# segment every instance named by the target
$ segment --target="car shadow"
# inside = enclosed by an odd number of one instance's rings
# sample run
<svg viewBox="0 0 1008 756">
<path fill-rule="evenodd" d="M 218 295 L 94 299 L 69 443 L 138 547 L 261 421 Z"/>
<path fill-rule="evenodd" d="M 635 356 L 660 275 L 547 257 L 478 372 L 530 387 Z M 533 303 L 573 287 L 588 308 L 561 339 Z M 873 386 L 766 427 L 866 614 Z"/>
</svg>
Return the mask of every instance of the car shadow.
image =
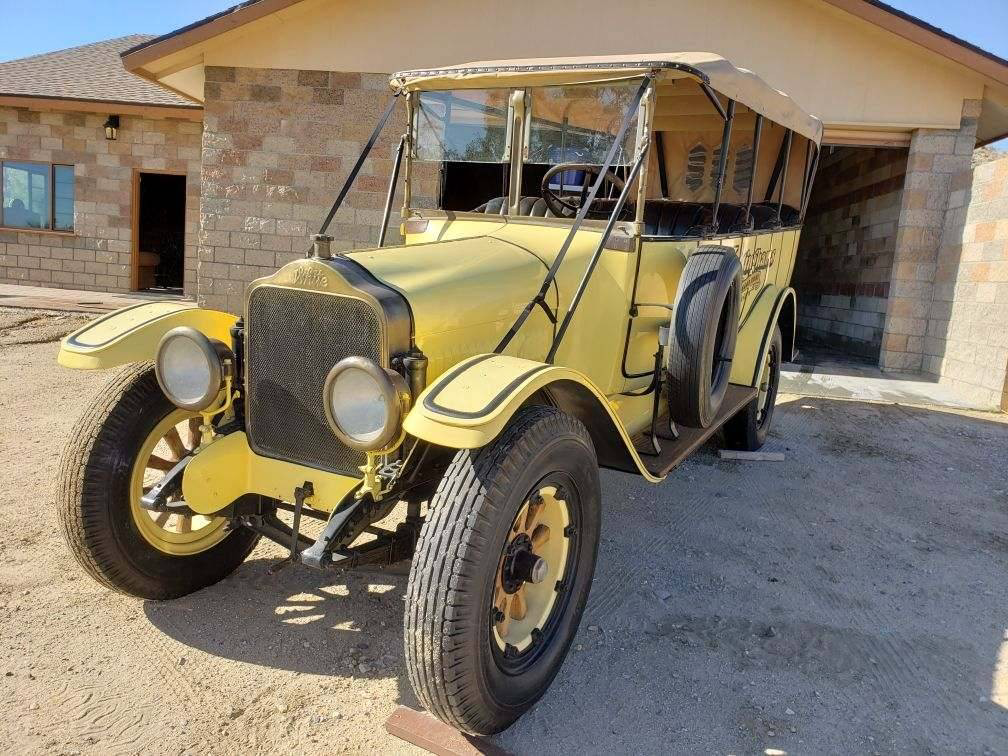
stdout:
<svg viewBox="0 0 1008 756">
<path fill-rule="evenodd" d="M 993 417 L 861 402 L 784 397 L 766 450 L 785 452 L 786 462 L 721 461 L 714 445 L 705 446 L 659 487 L 620 473 L 603 473 L 604 520 L 595 583 L 570 655 L 541 702 L 493 743 L 511 752 L 571 753 L 700 751 L 761 752 L 998 752 L 1008 737 L 1008 530 L 1008 423 Z M 417 706 L 403 669 L 401 621 L 406 564 L 384 570 L 322 573 L 295 566 L 267 576 L 272 558 L 260 548 L 231 578 L 177 602 L 146 604 L 149 621 L 180 642 L 217 656 L 272 668 L 336 678 L 395 678 L 400 704 Z"/>
</svg>

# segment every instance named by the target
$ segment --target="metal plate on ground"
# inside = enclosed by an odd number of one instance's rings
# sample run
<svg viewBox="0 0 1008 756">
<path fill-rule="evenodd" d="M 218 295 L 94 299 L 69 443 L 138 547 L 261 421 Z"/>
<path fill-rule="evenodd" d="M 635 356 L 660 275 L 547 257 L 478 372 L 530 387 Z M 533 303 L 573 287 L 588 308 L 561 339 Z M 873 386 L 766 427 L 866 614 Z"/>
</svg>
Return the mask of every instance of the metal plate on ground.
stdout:
<svg viewBox="0 0 1008 756">
<path fill-rule="evenodd" d="M 438 756 L 510 756 L 507 752 L 495 745 L 481 738 L 465 734 L 447 725 L 429 714 L 399 705 L 386 721 L 385 728 L 390 734 Z"/>
</svg>

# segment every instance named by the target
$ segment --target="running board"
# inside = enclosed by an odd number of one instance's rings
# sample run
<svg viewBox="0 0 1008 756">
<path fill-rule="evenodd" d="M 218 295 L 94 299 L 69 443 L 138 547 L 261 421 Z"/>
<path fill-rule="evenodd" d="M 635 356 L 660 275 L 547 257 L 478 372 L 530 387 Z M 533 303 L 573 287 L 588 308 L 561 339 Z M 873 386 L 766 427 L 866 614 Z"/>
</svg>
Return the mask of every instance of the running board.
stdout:
<svg viewBox="0 0 1008 756">
<path fill-rule="evenodd" d="M 665 476 L 721 428 L 720 427 L 757 396 L 758 390 L 754 387 L 729 384 L 720 408 L 711 426 L 705 429 L 677 426 L 678 436 L 675 440 L 663 438 L 661 454 L 656 455 L 651 452 L 651 441 L 648 433 L 640 433 L 632 439 L 643 463 L 650 473 L 656 476 Z M 667 425 L 668 420 L 666 413 L 660 421 Z"/>
</svg>

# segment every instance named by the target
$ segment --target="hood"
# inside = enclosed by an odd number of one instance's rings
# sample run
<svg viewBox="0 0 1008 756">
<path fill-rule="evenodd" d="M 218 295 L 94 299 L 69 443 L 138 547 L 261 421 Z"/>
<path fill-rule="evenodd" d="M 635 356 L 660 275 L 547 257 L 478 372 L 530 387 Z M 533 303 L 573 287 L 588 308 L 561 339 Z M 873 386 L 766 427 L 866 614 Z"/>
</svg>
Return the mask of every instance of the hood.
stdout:
<svg viewBox="0 0 1008 756">
<path fill-rule="evenodd" d="M 454 364 L 460 357 L 491 351 L 541 285 L 548 269 L 542 260 L 516 244 L 489 236 L 476 237 L 350 252 L 346 256 L 364 266 L 378 279 L 400 292 L 409 303 L 413 316 L 415 341 L 431 361 L 431 373 L 441 372 L 434 363 Z M 551 306 L 556 307 L 555 291 L 550 294 Z"/>
</svg>

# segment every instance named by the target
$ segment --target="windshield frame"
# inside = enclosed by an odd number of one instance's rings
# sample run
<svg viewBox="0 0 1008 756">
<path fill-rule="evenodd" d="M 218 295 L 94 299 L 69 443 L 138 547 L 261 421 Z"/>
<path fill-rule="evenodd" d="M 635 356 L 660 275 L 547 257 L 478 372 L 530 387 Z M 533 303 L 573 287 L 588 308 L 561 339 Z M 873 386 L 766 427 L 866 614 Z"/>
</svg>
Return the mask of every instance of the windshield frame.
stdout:
<svg viewBox="0 0 1008 756">
<path fill-rule="evenodd" d="M 574 217 L 535 217 L 518 214 L 518 205 L 523 195 L 522 170 L 526 163 L 530 123 L 533 116 L 530 105 L 532 91 L 545 87 L 528 86 L 524 87 L 499 87 L 510 91 L 508 113 L 506 157 L 499 165 L 508 166 L 509 175 L 507 212 L 488 216 L 481 212 L 412 207 L 412 182 L 414 174 L 414 162 L 428 162 L 416 159 L 415 136 L 418 97 L 423 93 L 430 91 L 453 91 L 448 89 L 414 90 L 406 93 L 407 127 L 406 136 L 408 144 L 404 155 L 402 220 L 426 218 L 453 217 L 526 223 L 536 225 L 569 226 L 573 223 Z M 626 156 L 627 168 L 647 144 L 655 89 L 652 85 L 640 104 L 633 128 L 633 153 Z M 590 82 L 572 82 L 569 86 L 596 86 L 619 83 L 639 83 L 642 77 L 634 76 Z M 635 201 L 635 216 L 632 223 L 624 222 L 622 226 L 634 226 L 626 229 L 631 235 L 639 235 L 643 217 L 643 202 Z M 649 153 L 642 168 L 635 195 L 643 196 L 650 159 Z M 607 221 L 585 219 L 582 225 L 588 228 L 603 228 Z M 538 186 L 533 193 L 538 195 Z"/>
</svg>

